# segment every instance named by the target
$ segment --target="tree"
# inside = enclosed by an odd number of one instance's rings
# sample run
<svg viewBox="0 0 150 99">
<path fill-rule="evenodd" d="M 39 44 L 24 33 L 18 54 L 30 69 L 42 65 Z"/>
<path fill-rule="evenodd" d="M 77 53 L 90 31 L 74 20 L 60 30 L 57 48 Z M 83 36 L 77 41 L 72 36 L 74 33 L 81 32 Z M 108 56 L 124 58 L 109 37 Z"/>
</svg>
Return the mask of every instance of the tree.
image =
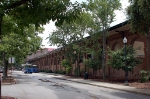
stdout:
<svg viewBox="0 0 150 99">
<path fill-rule="evenodd" d="M 48 40 L 49 38 L 49 42 L 51 45 L 55 45 L 59 47 L 63 47 L 64 48 L 63 52 L 64 50 L 65 57 L 66 59 L 72 61 L 70 57 L 74 57 L 77 61 L 77 63 L 79 63 L 78 61 L 79 49 L 76 48 L 76 44 L 77 44 L 76 42 L 82 39 L 83 39 L 84 33 L 82 29 L 82 27 L 81 29 L 79 25 L 78 27 L 79 23 L 78 25 L 79 20 L 77 18 L 77 20 L 73 22 L 68 24 L 67 22 L 64 22 L 62 26 L 56 28 L 58 29 L 54 31 L 50 34 Z M 75 52 L 77 53 L 74 53 Z"/>
<path fill-rule="evenodd" d="M 4 73 L 4 77 L 8 76 L 7 75 L 7 74 L 6 70 L 7 72 L 8 60 L 7 62 L 8 57 L 13 57 L 11 56 L 15 57 L 16 63 L 20 63 L 24 62 L 25 59 L 27 55 L 31 54 L 31 53 L 35 52 L 39 49 L 40 49 L 41 44 L 42 42 L 42 38 L 38 36 L 36 32 L 40 32 L 44 29 L 40 28 L 38 30 L 40 31 L 36 31 L 35 27 L 36 26 L 32 25 L 31 24 L 29 28 L 24 28 L 23 35 L 17 34 L 16 34 L 13 32 L 11 32 L 11 33 L 7 35 L 3 35 L 2 38 L 0 46 L 0 52 L 4 52 L 2 53 L 5 54 L 3 60 L 4 58 L 4 71 L 5 69 Z"/>
<path fill-rule="evenodd" d="M 103 33 L 103 76 L 105 78 L 104 76 L 105 72 L 104 73 L 105 69 L 105 49 L 106 37 L 107 29 L 108 29 L 111 22 L 113 22 L 114 14 L 114 10 L 118 9 L 120 6 L 119 0 L 112 1 L 104 0 L 88 0 L 88 3 L 81 4 L 85 7 L 83 11 L 85 12 L 81 14 L 80 21 L 74 23 L 77 23 L 77 28 L 76 30 L 78 35 L 80 34 L 84 35 L 82 37 L 87 33 L 90 37 L 89 36 L 90 40 L 85 38 L 85 39 L 79 41 L 82 41 L 75 46 L 79 46 L 75 48 L 82 53 L 80 49 L 86 48 L 84 49 L 84 53 L 88 53 L 92 54 L 93 53 L 97 53 L 96 56 L 98 53 L 99 52 L 101 52 L 101 48 L 102 46 L 98 43 L 100 43 L 100 40 L 99 40 L 102 33 Z M 69 31 L 69 34 L 66 30 L 65 34 L 69 36 L 71 35 L 72 36 L 75 38 L 78 38 L 77 35 L 74 35 L 75 33 Z M 84 42 L 85 46 L 84 47 L 80 46 L 80 43 L 82 42 Z M 99 57 L 93 56 L 97 59 L 101 59 Z M 72 24 L 69 24 L 69 26 L 72 26 Z M 58 36 L 61 37 L 66 37 L 64 36 Z M 66 43 L 66 39 L 63 39 L 65 41 Z M 72 29 L 69 27 L 68 27 L 68 28 Z M 70 39 L 70 37 L 67 38 Z M 57 40 L 59 40 L 58 39 L 54 39 Z M 62 39 L 61 40 L 59 39 L 60 42 Z M 66 45 L 68 44 L 67 42 Z M 75 41 L 77 41 L 76 39 Z M 102 54 L 100 53 L 98 54 Z M 80 31 L 81 30 L 83 31 Z"/>
<path fill-rule="evenodd" d="M 144 35 L 147 37 L 146 42 L 148 43 L 145 43 L 145 46 L 147 46 L 147 49 L 150 49 L 150 40 L 148 34 L 149 36 L 150 26 L 150 1 L 148 0 L 128 0 L 130 1 L 130 5 L 127 10 L 127 14 L 129 18 L 129 22 L 131 27 L 131 31 L 134 33 L 136 33 Z M 150 69 L 150 58 L 146 58 L 147 61 L 146 66 L 148 66 L 149 71 Z M 150 54 L 149 50 L 146 50 L 146 55 L 149 56 Z"/>
<path fill-rule="evenodd" d="M 71 73 L 72 67 L 70 61 L 66 59 L 65 59 L 61 61 L 61 64 L 64 68 L 65 66 L 66 72 L 67 76 L 68 75 Z"/>
<path fill-rule="evenodd" d="M 100 51 L 99 49 L 98 51 L 93 50 L 92 53 L 90 53 L 90 55 L 92 55 L 92 57 L 89 57 L 86 59 L 83 60 L 83 63 L 85 67 L 85 72 L 87 72 L 86 67 L 88 67 L 93 69 L 93 75 L 96 75 L 98 69 L 101 69 L 102 66 L 101 64 L 102 64 L 101 58 L 100 57 L 101 57 L 102 52 L 100 55 L 100 52 L 97 52 Z M 89 54 L 89 53 L 88 54 Z"/>
<path fill-rule="evenodd" d="M 127 58 L 125 58 L 125 51 L 124 52 L 125 48 L 124 46 L 123 48 L 116 51 L 114 51 L 110 50 L 109 53 L 110 59 L 108 61 L 108 65 L 111 66 L 113 66 L 111 67 L 118 70 L 123 69 L 121 70 L 126 71 L 126 67 L 127 65 L 127 71 L 130 71 L 131 72 L 134 68 L 136 66 L 142 62 L 140 59 L 141 58 L 135 57 L 136 51 L 137 50 L 134 50 L 132 46 L 127 46 L 126 49 L 126 53 L 127 51 L 126 56 Z M 126 59 L 126 65 L 125 63 L 125 59 Z"/>
<path fill-rule="evenodd" d="M 93 27 L 95 28 L 91 29 L 90 30 L 90 36 L 96 34 L 96 33 L 100 33 L 99 36 L 99 38 L 101 34 L 102 36 L 101 35 L 102 39 L 101 37 L 102 41 L 102 47 L 103 45 L 102 49 L 103 53 L 102 51 L 102 65 L 103 75 L 103 79 L 105 79 L 105 66 L 106 62 L 105 64 L 106 54 L 105 56 L 106 50 L 106 41 L 108 30 L 110 26 L 110 24 L 114 21 L 114 17 L 115 17 L 114 11 L 119 9 L 121 5 L 119 1 L 121 0 L 88 0 L 88 3 L 86 4 L 85 5 L 86 8 L 92 16 L 95 24 L 94 25 Z"/>
<path fill-rule="evenodd" d="M 6 30 L 4 24 L 2 23 L 6 23 L 4 18 L 8 16 L 10 18 L 17 24 L 13 25 L 14 26 L 18 27 L 16 28 L 12 28 L 15 30 L 12 32 L 17 33 L 22 33 L 20 34 L 24 35 L 23 29 L 28 27 L 32 24 L 34 24 L 37 29 L 40 25 L 43 25 L 47 23 L 51 20 L 56 21 L 56 25 L 58 25 L 62 24 L 65 19 L 67 23 L 75 19 L 79 15 L 80 11 L 80 6 L 78 3 L 74 4 L 73 4 L 68 0 L 2 0 L 0 3 L 0 42 L 2 39 L 4 38 L 2 38 L 6 31 L 2 31 L 5 30 Z M 4 62 L 5 64 L 5 54 L 3 51 L 3 56 Z M 11 27 L 8 28 L 12 31 Z M 9 33 L 8 30 L 7 33 Z M 0 95 L 1 97 L 1 93 Z"/>
<path fill-rule="evenodd" d="M 67 59 L 72 59 L 69 57 L 72 57 L 73 62 L 77 63 L 78 70 L 77 71 L 78 77 L 80 74 L 80 70 L 79 61 L 82 60 L 83 57 L 86 52 L 87 54 L 87 48 L 89 43 L 87 43 L 89 40 L 85 38 L 82 38 L 88 33 L 86 33 L 94 24 L 93 25 L 93 20 L 90 14 L 85 11 L 83 11 L 80 15 L 80 17 L 73 22 L 70 23 L 64 22 L 62 26 L 61 27 L 57 27 L 57 30 L 52 32 L 49 36 L 49 43 L 53 45 L 55 45 L 59 47 L 64 47 L 62 48 L 67 49 L 67 51 L 63 50 L 66 52 L 64 52 L 66 56 Z"/>
<path fill-rule="evenodd" d="M 62 24 L 65 19 L 68 23 L 69 22 L 73 20 L 78 16 L 80 12 L 80 8 L 81 6 L 77 3 L 73 4 L 68 0 L 12 0 L 2 0 L 0 3 L 0 37 L 3 33 L 4 34 L 2 30 L 4 28 L 3 23 L 5 21 L 4 18 L 5 16 L 9 16 L 10 17 L 15 21 L 17 26 L 20 30 L 27 26 L 31 25 L 29 24 L 33 24 L 37 27 L 41 25 L 43 25 L 47 23 L 51 20 L 56 21 L 57 26 L 58 25 Z"/>
<path fill-rule="evenodd" d="M 146 35 L 148 35 L 150 28 L 150 9 L 149 11 L 150 5 L 150 1 L 148 0 L 128 0 L 130 1 L 130 5 L 127 10 L 127 14 L 129 18 L 130 23 L 132 32 L 136 32 Z"/>
</svg>

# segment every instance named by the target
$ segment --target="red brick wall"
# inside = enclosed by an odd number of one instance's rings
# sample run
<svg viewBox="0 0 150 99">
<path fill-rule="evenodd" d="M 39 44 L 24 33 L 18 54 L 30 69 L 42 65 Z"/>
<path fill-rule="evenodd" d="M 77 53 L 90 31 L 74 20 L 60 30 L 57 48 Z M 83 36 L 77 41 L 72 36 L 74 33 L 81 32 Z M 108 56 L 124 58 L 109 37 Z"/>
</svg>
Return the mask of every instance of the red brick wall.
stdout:
<svg viewBox="0 0 150 99">
<path fill-rule="evenodd" d="M 127 45 L 133 45 L 134 43 L 134 41 L 139 41 L 144 42 L 144 48 L 145 50 L 146 48 L 146 39 L 148 39 L 144 36 L 138 35 L 140 34 L 133 34 L 128 32 L 130 31 L 125 31 L 125 36 L 127 39 L 128 40 Z M 147 70 L 148 68 L 147 64 L 146 66 L 148 60 L 146 60 L 148 57 L 149 59 L 149 57 L 144 49 L 145 54 L 145 57 L 140 59 L 144 60 L 143 61 L 142 63 L 137 66 L 135 66 L 134 70 L 131 72 L 129 72 L 128 76 L 133 78 L 138 77 L 139 77 L 139 71 L 143 69 Z M 108 45 L 111 49 L 115 49 L 114 48 L 117 43 L 123 44 L 121 45 L 125 45 L 123 43 L 123 39 L 121 34 L 117 33 L 118 34 L 111 35 L 108 39 Z M 107 72 L 108 76 L 113 77 L 125 77 L 125 75 L 124 71 L 120 70 L 116 70 L 111 67 L 108 67 L 109 70 Z"/>
</svg>

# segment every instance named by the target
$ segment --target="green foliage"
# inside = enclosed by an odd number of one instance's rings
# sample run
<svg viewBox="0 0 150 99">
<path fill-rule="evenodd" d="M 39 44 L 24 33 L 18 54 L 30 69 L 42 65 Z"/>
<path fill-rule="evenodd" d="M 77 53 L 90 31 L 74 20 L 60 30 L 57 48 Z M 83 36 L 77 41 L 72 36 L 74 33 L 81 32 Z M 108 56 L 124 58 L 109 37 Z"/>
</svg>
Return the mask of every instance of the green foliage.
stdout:
<svg viewBox="0 0 150 99">
<path fill-rule="evenodd" d="M 29 25 L 31 26 L 27 28 L 27 27 L 22 30 L 24 31 L 19 31 L 23 34 L 21 36 L 21 34 L 17 32 L 18 33 L 15 33 L 12 31 L 9 33 L 5 35 L 2 35 L 2 43 L 0 43 L 0 52 L 5 52 L 6 54 L 6 59 L 8 59 L 8 57 L 13 57 L 11 56 L 15 57 L 15 61 L 18 63 L 23 63 L 25 58 L 26 58 L 26 56 L 32 53 L 35 53 L 38 49 L 39 51 L 42 42 L 42 38 L 38 36 L 38 33 L 43 31 L 43 28 L 41 27 L 40 26 L 37 30 L 36 27 L 33 25 Z M 10 22 L 12 21 L 10 20 L 9 20 Z M 14 27 L 10 28 L 13 29 L 13 28 Z"/>
<path fill-rule="evenodd" d="M 110 58 L 108 61 L 108 65 L 113 67 L 113 68 L 118 70 L 123 69 L 121 70 L 126 71 L 126 67 L 127 66 L 128 71 L 132 71 L 134 67 L 135 66 L 136 66 L 142 62 L 140 59 L 134 56 L 136 52 L 133 48 L 132 46 L 127 46 L 126 49 L 126 65 L 125 64 L 125 47 L 123 47 L 123 48 L 116 51 L 113 51 L 109 50 L 109 54 Z"/>
<path fill-rule="evenodd" d="M 54 72 L 55 74 L 59 74 L 61 72 L 59 70 L 55 70 Z"/>
<path fill-rule="evenodd" d="M 45 72 L 45 70 L 39 70 L 39 72 Z"/>
<path fill-rule="evenodd" d="M 9 1 L 3 0 L 0 5 L 0 17 L 3 16 L 8 15 L 13 17 L 13 20 L 16 20 L 17 24 L 19 27 L 23 28 L 23 26 L 28 26 L 30 24 L 36 24 L 34 25 L 39 26 L 48 23 L 50 20 L 55 21 L 56 21 L 57 26 L 58 25 L 62 24 L 65 19 L 68 23 L 69 22 L 77 18 L 80 13 L 81 6 L 77 3 L 73 4 L 68 0 L 22 0 L 18 1 L 18 0 Z"/>
<path fill-rule="evenodd" d="M 140 71 L 141 77 L 140 82 L 143 83 L 148 81 L 150 77 L 150 72 L 143 70 Z"/>
<path fill-rule="evenodd" d="M 108 28 L 109 28 L 111 23 L 114 21 L 115 13 L 114 11 L 119 9 L 121 5 L 120 2 L 120 0 L 88 0 L 88 3 L 85 3 L 84 5 L 87 10 L 87 12 L 89 12 L 91 16 L 92 20 L 90 23 L 91 23 L 90 28 L 91 29 L 87 29 L 87 33 L 89 34 L 91 38 L 89 39 L 91 39 L 90 50 L 91 48 L 93 53 L 94 52 L 98 53 L 94 55 L 98 55 L 101 54 L 102 59 L 101 59 L 97 57 L 95 62 L 94 60 L 93 63 L 92 67 L 98 67 L 98 62 L 101 61 L 103 73 L 103 78 L 105 78 L 105 57 L 106 57 L 105 53 L 106 43 L 106 39 L 108 35 Z M 102 54 L 95 51 L 97 51 L 97 49 L 102 49 L 100 50 L 104 52 Z M 102 42 L 101 44 L 103 45 L 100 45 L 99 43 Z M 103 38 L 100 38 L 101 37 Z"/>
<path fill-rule="evenodd" d="M 67 67 L 66 70 L 66 74 L 69 75 L 70 75 L 72 71 L 72 67 L 70 66 L 71 67 Z"/>
<path fill-rule="evenodd" d="M 61 61 L 61 65 L 66 68 L 71 66 L 70 62 L 67 60 L 65 59 Z"/>
<path fill-rule="evenodd" d="M 85 8 L 89 11 L 90 11 L 91 15 L 93 18 L 94 26 L 92 26 L 92 30 L 89 31 L 91 31 L 90 34 L 91 35 L 100 31 L 103 31 L 103 33 L 105 29 L 109 28 L 110 24 L 114 21 L 115 13 L 114 11 L 120 9 L 121 4 L 120 1 L 121 0 L 88 0 L 88 3 L 85 4 Z"/>
<path fill-rule="evenodd" d="M 91 67 L 91 59 L 84 59 L 83 62 L 84 65 L 88 67 Z"/>
<path fill-rule="evenodd" d="M 150 27 L 150 9 L 149 11 L 150 5 L 150 0 L 128 0 L 130 1 L 130 5 L 127 10 L 127 14 L 129 18 L 131 26 L 131 29 L 134 34 L 136 32 L 146 35 L 149 33 Z"/>
<path fill-rule="evenodd" d="M 101 51 L 102 51 L 100 43 L 101 32 L 99 31 L 103 31 L 107 29 L 113 21 L 113 19 L 115 16 L 114 11 L 119 9 L 120 5 L 119 0 L 88 0 L 88 2 L 81 5 L 85 7 L 85 8 L 78 19 L 69 24 L 66 22 L 65 21 L 61 27 L 57 27 L 57 30 L 52 32 L 52 33 L 49 37 L 49 43 L 53 45 L 64 47 L 64 48 L 68 50 L 63 52 L 67 55 L 66 56 L 67 60 L 69 55 L 70 56 L 74 59 L 72 60 L 76 60 L 78 66 L 78 61 L 79 61 L 77 57 L 84 55 L 84 53 L 89 53 L 93 55 L 95 57 L 90 61 L 92 61 L 92 65 L 90 65 L 92 69 L 97 69 L 101 68 L 101 63 L 102 63 L 101 59 L 102 55 Z M 88 34 L 90 36 L 90 40 L 86 38 L 84 40 L 83 37 Z M 73 54 L 73 52 L 76 52 L 76 54 Z M 79 66 L 78 69 L 79 71 Z"/>
<path fill-rule="evenodd" d="M 46 70 L 47 73 L 53 73 L 53 71 L 51 70 Z"/>
<path fill-rule="evenodd" d="M 80 75 L 79 74 L 79 71 L 77 66 L 74 70 L 75 77 L 76 76 Z"/>
<path fill-rule="evenodd" d="M 66 74 L 66 71 L 60 70 L 60 72 L 58 73 L 62 74 Z"/>
<path fill-rule="evenodd" d="M 88 67 L 91 68 L 95 69 L 96 70 L 101 68 L 101 60 L 99 59 L 84 59 L 83 64 Z"/>
<path fill-rule="evenodd" d="M 71 73 L 72 69 L 71 63 L 67 60 L 65 59 L 61 61 L 61 64 L 64 68 L 65 66 L 66 72 L 66 74 L 69 75 Z"/>
</svg>

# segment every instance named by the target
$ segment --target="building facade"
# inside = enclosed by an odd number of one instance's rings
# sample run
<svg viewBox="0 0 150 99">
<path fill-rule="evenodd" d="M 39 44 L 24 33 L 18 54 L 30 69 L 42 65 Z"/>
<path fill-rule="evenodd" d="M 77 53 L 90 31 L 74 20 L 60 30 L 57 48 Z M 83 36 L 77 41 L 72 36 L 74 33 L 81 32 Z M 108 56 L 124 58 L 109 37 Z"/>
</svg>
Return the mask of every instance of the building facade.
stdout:
<svg viewBox="0 0 150 99">
<path fill-rule="evenodd" d="M 127 45 L 132 45 L 134 49 L 137 49 L 137 52 L 135 56 L 140 58 L 142 59 L 142 63 L 137 66 L 136 65 L 134 69 L 131 73 L 130 71 L 128 76 L 132 78 L 136 78 L 140 77 L 140 70 L 150 70 L 150 40 L 149 35 L 147 36 L 140 35 L 139 33 L 131 33 L 130 30 L 130 26 L 127 21 L 126 21 L 110 28 L 106 43 L 107 47 L 108 47 L 113 50 L 116 50 L 121 48 L 124 46 L 123 39 L 125 36 L 127 39 Z M 62 52 L 63 48 L 59 48 L 59 49 L 52 50 L 47 52 L 44 54 L 37 53 L 37 55 L 31 55 L 29 59 L 28 57 L 27 59 L 30 63 L 35 64 L 38 66 L 39 70 L 53 70 L 51 71 L 60 70 L 64 70 L 64 66 L 63 68 L 60 63 L 61 61 L 61 60 L 65 59 L 64 53 L 63 50 Z M 120 70 L 113 69 L 111 66 L 107 66 L 106 64 L 106 76 L 111 77 L 124 77 L 125 74 L 124 71 Z M 100 69 L 99 71 L 98 69 L 96 75 L 98 76 L 102 76 L 102 70 Z M 81 61 L 80 66 L 80 70 L 85 69 Z M 76 63 L 74 63 L 73 65 L 72 63 L 73 69 L 75 69 L 76 65 Z M 107 54 L 106 55 L 106 63 L 109 58 Z M 90 68 L 89 70 L 89 74 L 92 74 L 92 70 Z M 37 56 L 38 57 L 33 57 L 33 56 Z M 74 74 L 73 72 L 72 74 Z"/>
</svg>

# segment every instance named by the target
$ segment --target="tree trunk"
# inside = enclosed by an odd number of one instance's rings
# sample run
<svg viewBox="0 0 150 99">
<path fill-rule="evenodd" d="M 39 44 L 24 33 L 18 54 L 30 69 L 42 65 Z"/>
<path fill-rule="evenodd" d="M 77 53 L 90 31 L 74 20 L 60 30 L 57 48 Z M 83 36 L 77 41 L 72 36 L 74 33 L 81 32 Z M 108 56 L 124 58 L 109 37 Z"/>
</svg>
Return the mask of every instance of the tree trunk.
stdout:
<svg viewBox="0 0 150 99">
<path fill-rule="evenodd" d="M 2 15 L 0 15 L 0 44 L 1 42 L 2 36 L 1 38 L 2 34 Z"/>
<path fill-rule="evenodd" d="M 77 58 L 77 62 L 78 72 L 78 77 L 81 76 L 80 71 L 79 59 L 80 58 Z"/>
<path fill-rule="evenodd" d="M 4 68 L 3 77 L 5 80 L 7 76 L 6 63 L 5 56 L 5 52 L 3 52 L 3 60 Z"/>
<path fill-rule="evenodd" d="M 5 70 L 6 72 L 6 78 L 8 76 L 7 72 L 8 68 L 8 60 L 5 60 L 6 66 Z"/>
<path fill-rule="evenodd" d="M 103 48 L 102 61 L 102 66 L 103 74 L 102 72 L 103 76 L 102 74 L 104 80 L 105 78 L 105 48 L 106 36 L 106 32 L 104 28 L 103 31 L 104 29 L 103 34 Z"/>
<path fill-rule="evenodd" d="M 0 15 L 0 42 L 1 44 L 2 36 L 2 20 L 3 16 L 1 12 Z M 1 96 L 1 80 L 0 82 L 0 98 Z M 3 57 L 3 52 L 2 55 Z"/>
</svg>

